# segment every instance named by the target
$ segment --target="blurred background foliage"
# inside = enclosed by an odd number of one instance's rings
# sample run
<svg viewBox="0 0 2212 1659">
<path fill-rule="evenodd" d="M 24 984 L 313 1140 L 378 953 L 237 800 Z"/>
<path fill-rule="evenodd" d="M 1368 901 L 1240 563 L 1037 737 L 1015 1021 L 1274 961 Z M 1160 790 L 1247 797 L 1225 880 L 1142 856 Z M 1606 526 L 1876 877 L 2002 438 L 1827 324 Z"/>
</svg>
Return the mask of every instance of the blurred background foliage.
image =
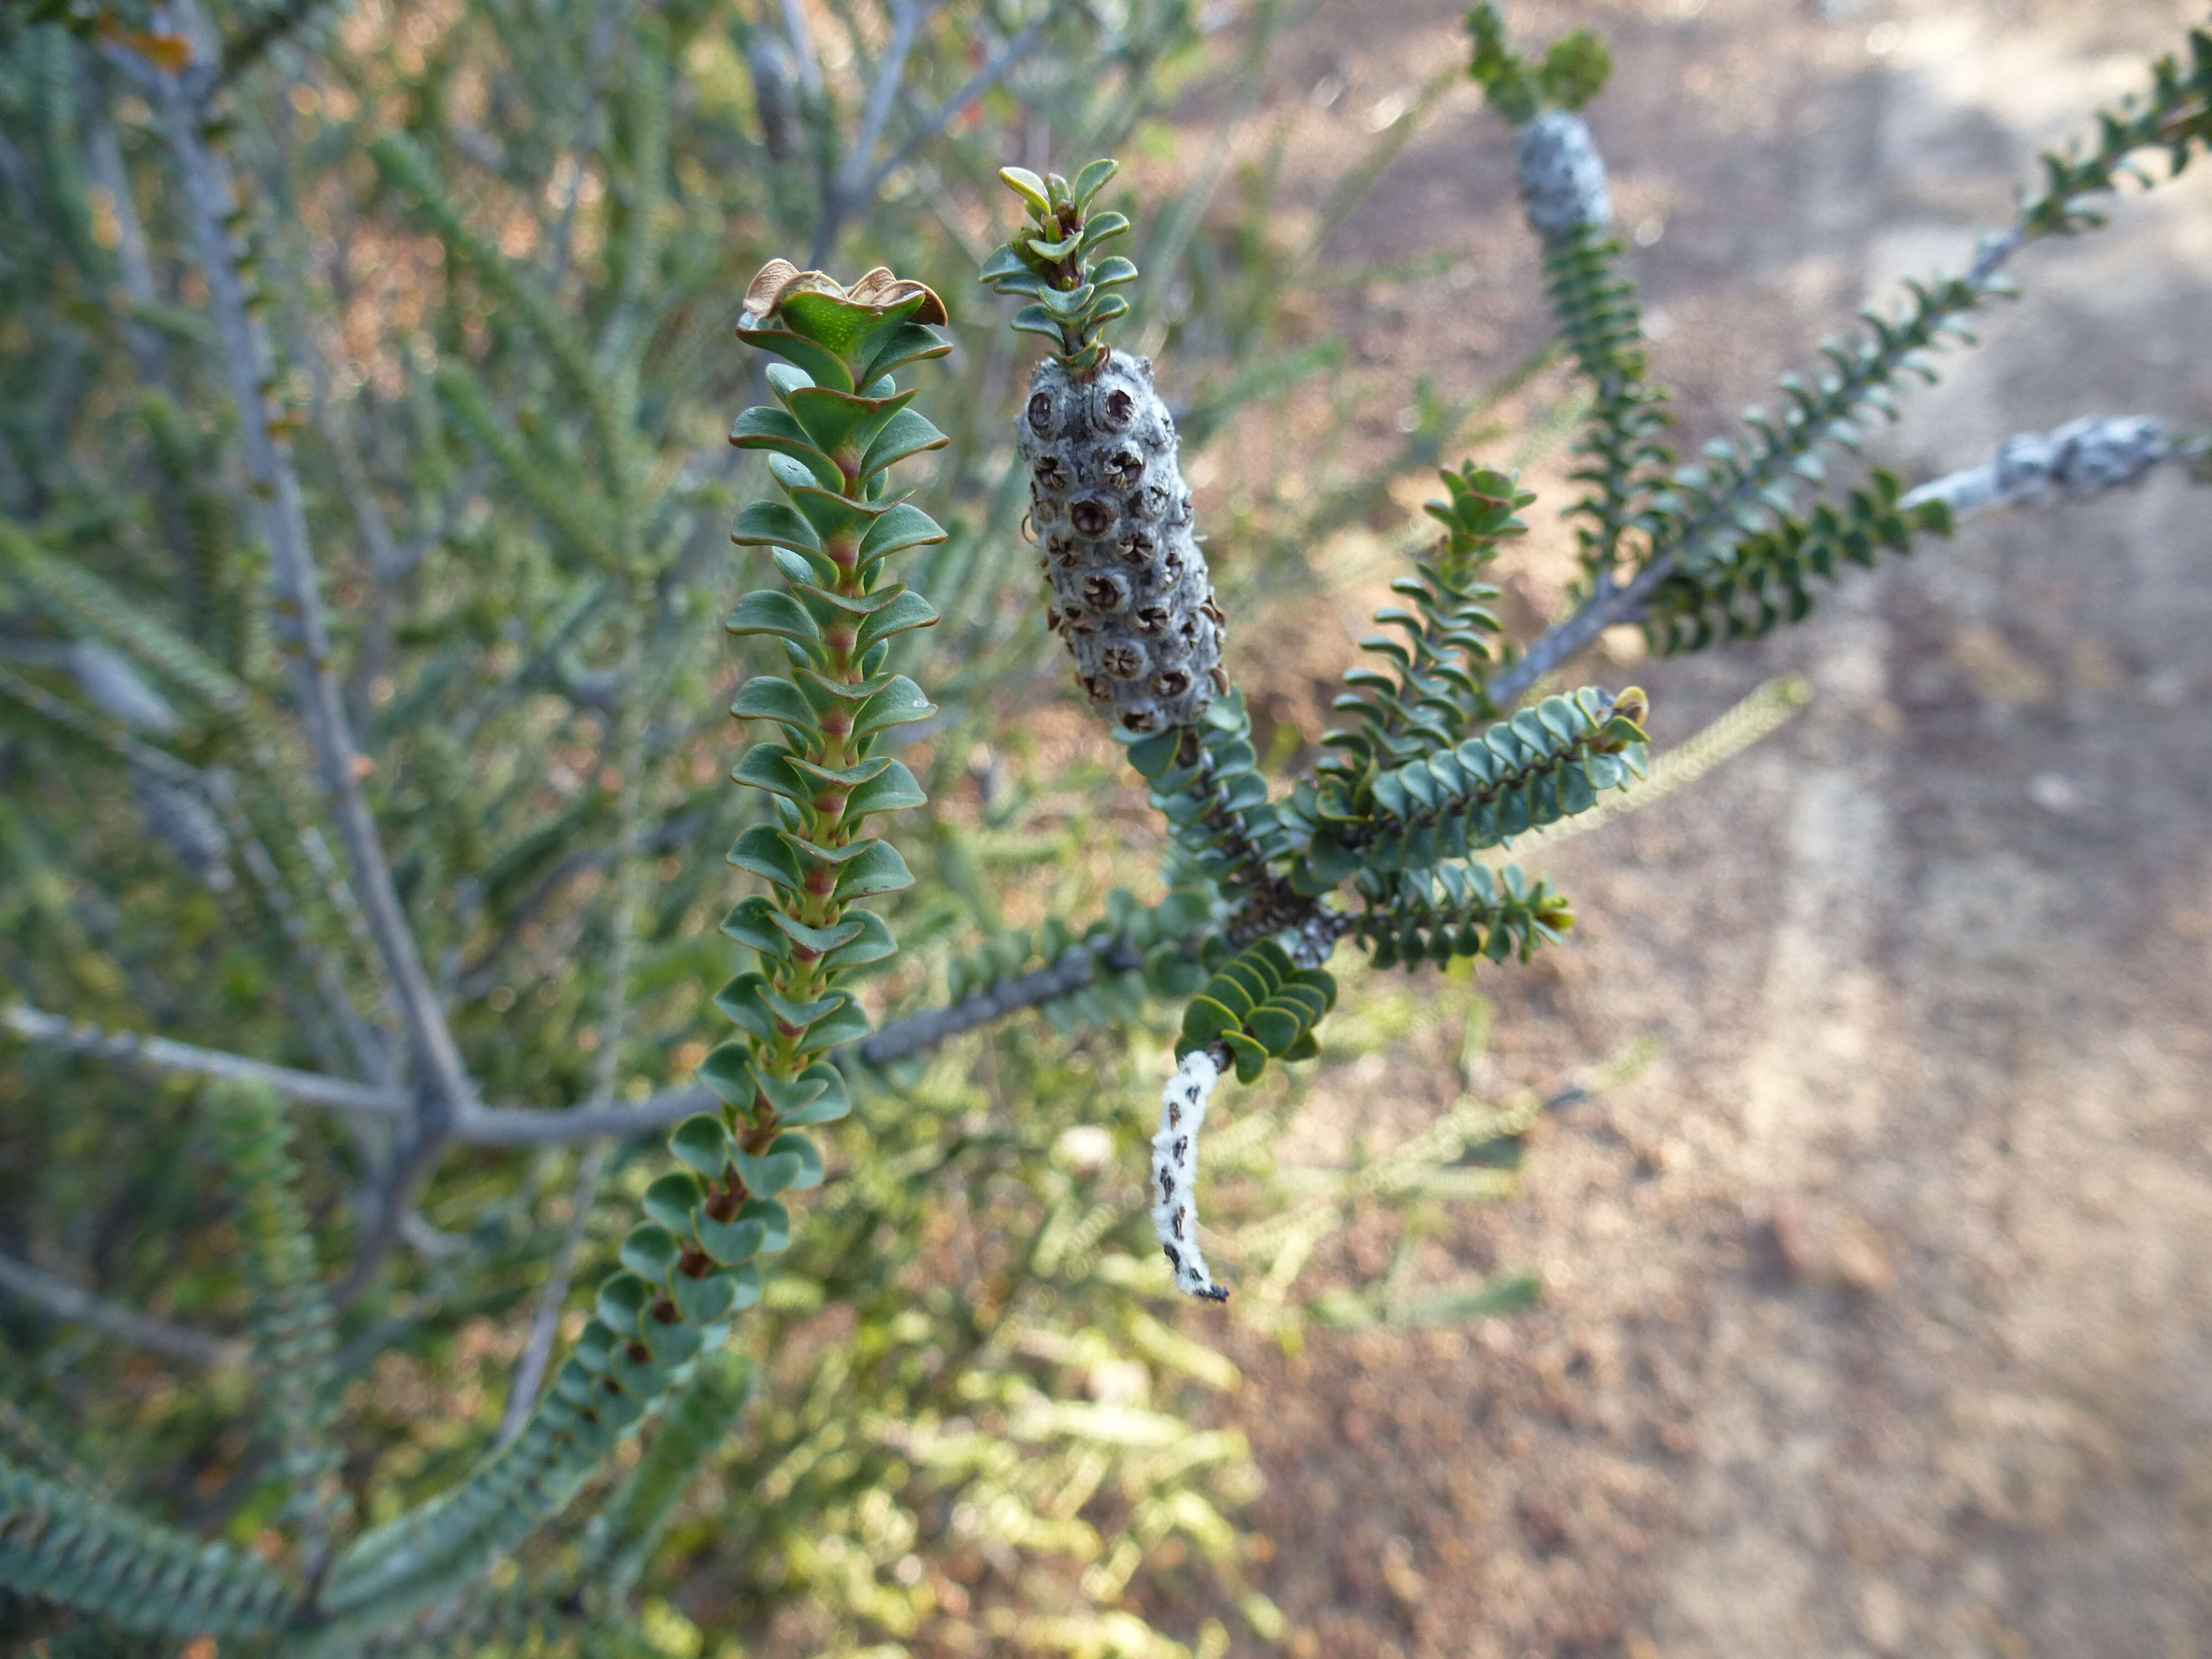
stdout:
<svg viewBox="0 0 2212 1659">
<path fill-rule="evenodd" d="M 730 337 L 746 278 L 775 255 L 849 276 L 881 263 L 946 296 L 957 349 L 921 406 L 950 434 L 921 496 L 952 533 L 912 574 L 947 618 L 921 645 L 940 714 L 905 750 L 937 805 L 901 834 L 921 882 L 892 907 L 900 949 L 867 992 L 892 1017 L 1054 951 L 1043 924 L 1158 900 L 1161 837 L 1073 701 L 1036 609 L 1007 425 L 1028 362 L 973 275 L 1004 214 L 994 169 L 1120 153 L 1143 283 L 1125 340 L 1166 362 L 1188 466 L 1344 363 L 1321 246 L 1461 73 L 1453 64 L 1370 131 L 1370 153 L 1292 242 L 1273 208 L 1282 160 L 1174 155 L 1173 100 L 1252 110 L 1268 54 L 1299 7 L 1137 0 L 866 4 L 838 0 L 226 0 L 191 22 L 223 68 L 220 108 L 285 430 L 294 444 L 369 800 L 432 975 L 485 1099 L 558 1107 L 592 1092 L 626 781 L 645 863 L 616 1092 L 629 1099 L 687 1081 L 714 1031 L 728 844 L 745 825 L 721 712 L 750 665 L 718 625 L 746 578 L 725 536 L 756 480 L 723 438 L 759 368 Z M 1144 1214 L 1144 1113 L 1175 1029 L 1133 972 L 872 1078 L 739 1348 L 754 1364 L 702 1390 L 479 1597 L 430 1621 L 422 1651 L 1221 1654 L 1234 1631 L 1278 1637 L 1238 1517 L 1258 1479 L 1239 1437 L 1201 1426 L 1236 1370 L 1178 1316 Z M 341 863 L 277 650 L 231 398 L 158 118 L 97 43 L 161 17 L 51 3 L 0 14 L 0 975 L 11 1000 L 319 1072 L 374 1078 L 395 1021 Z M 372 1524 L 453 1482 L 495 1434 L 540 1285 L 573 1261 L 572 1325 L 663 1160 L 654 1135 L 606 1149 L 456 1149 L 378 1237 L 404 1152 L 387 1121 L 294 1108 L 293 1156 L 338 1318 L 337 1420 L 347 1499 Z M 224 1336 L 246 1324 L 241 1227 L 198 1084 L 15 1042 L 0 1058 L 0 1253 L 122 1304 Z M 1423 1323 L 1508 1310 L 1534 1282 L 1414 1283 L 1421 1216 L 1510 1190 L 1519 1136 L 1542 1106 L 1462 1103 L 1417 1139 L 1331 1169 L 1285 1167 L 1269 1150 L 1306 1085 L 1277 1070 L 1209 1146 L 1214 1221 L 1249 1286 L 1237 1310 L 1293 1344 L 1304 1322 Z M 7 1456 L 213 1537 L 274 1549 L 289 1488 L 276 1426 L 229 1346 L 207 1367 L 150 1352 L 0 1299 Z M 1348 384 L 1317 437 L 1241 447 L 1208 549 L 1227 611 L 1253 619 L 1297 603 L 1312 548 L 1348 525 L 1400 525 L 1390 481 L 1439 462 L 1541 359 L 1477 385 L 1414 386 L 1387 453 L 1351 442 Z M 1377 992 L 1354 967 L 1321 1065 L 1377 1051 L 1414 1022 L 1457 1022 L 1478 1054 L 1487 1008 L 1462 968 L 1437 996 Z M 1407 1248 L 1384 1279 L 1316 1290 L 1306 1265 L 1357 1203 L 1406 1207 Z M 31 1651 L 124 1654 L 132 1639 L 39 1605 L 0 1599 L 0 1633 Z M 625 781 L 611 708 L 627 664 L 651 713 Z M 1279 765 L 1301 739 L 1262 714 L 1257 738 Z"/>
</svg>

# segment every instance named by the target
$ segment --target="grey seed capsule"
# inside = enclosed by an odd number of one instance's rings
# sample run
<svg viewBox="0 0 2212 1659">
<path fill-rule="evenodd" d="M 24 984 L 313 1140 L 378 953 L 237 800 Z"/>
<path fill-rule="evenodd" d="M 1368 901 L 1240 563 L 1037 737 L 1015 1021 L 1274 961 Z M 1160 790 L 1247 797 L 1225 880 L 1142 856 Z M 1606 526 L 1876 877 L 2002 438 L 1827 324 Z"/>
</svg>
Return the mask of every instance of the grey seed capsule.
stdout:
<svg viewBox="0 0 2212 1659">
<path fill-rule="evenodd" d="M 1195 722 L 1210 704 L 1219 682 L 1220 622 L 1203 552 L 1193 535 L 1190 493 L 1180 473 L 1173 422 L 1154 388 L 1149 361 L 1115 351 L 1088 378 L 1074 378 L 1054 358 L 1039 364 L 1015 428 L 1019 452 L 1031 477 L 1032 522 L 1044 553 L 1050 615 L 1073 656 L 1079 682 L 1097 706 L 1131 732 L 1154 732 Z"/>
</svg>

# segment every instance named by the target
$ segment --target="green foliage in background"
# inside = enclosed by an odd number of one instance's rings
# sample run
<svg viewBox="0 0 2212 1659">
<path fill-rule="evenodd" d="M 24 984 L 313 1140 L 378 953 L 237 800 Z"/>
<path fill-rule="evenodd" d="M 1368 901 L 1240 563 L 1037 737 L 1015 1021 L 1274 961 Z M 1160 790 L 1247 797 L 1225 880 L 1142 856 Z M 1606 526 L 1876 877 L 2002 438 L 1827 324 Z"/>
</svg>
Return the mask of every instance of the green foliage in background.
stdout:
<svg viewBox="0 0 2212 1659">
<path fill-rule="evenodd" d="M 1493 6 L 1470 14 L 1472 78 L 1514 130 L 1573 397 L 1577 607 L 1534 639 L 1507 640 L 1495 577 L 1534 498 L 1467 431 L 1547 359 L 1485 388 L 1411 387 L 1402 445 L 1349 463 L 1360 381 L 1289 301 L 1339 283 L 1322 243 L 1460 77 L 1442 75 L 1380 133 L 1301 246 L 1280 242 L 1281 151 L 1233 173 L 1227 136 L 1178 192 L 1141 202 L 1105 151 L 1159 157 L 1170 100 L 1196 82 L 1249 109 L 1288 15 L 1264 3 L 1224 21 L 1182 0 L 799 6 L 735 0 L 475 0 L 451 8 L 41 0 L 0 13 L 0 1633 L 46 1655 L 166 1653 L 203 1634 L 241 1654 L 1206 1653 L 1284 1635 L 1237 1516 L 1258 1479 L 1238 1436 L 1201 1425 L 1237 1371 L 1170 1302 L 1136 1103 L 1201 1054 L 1248 1091 L 1206 1142 L 1210 1216 L 1249 1321 L 1292 1346 L 1309 1324 L 1423 1326 L 1510 1312 L 1534 1280 L 1415 1283 L 1417 1243 L 1452 1205 L 1499 1197 L 1545 1101 L 1460 1101 L 1407 1140 L 1315 1170 L 1274 1155 L 1314 1073 L 1444 1020 L 1476 1051 L 1488 1014 L 1470 979 L 1565 938 L 1572 905 L 1502 854 L 1645 775 L 1647 698 L 1559 677 L 1611 625 L 1689 651 L 1803 618 L 1819 577 L 1952 530 L 1948 499 L 1828 470 L 1992 297 L 2027 241 L 2093 228 L 2103 198 L 2151 157 L 2178 172 L 2212 136 L 2212 34 L 2045 171 L 1976 262 L 1820 348 L 1824 363 L 1679 468 L 1582 110 L 1610 68 L 1587 33 L 1523 58 Z M 1211 532 L 1210 620 L 1242 619 L 1313 580 L 1308 554 L 1431 466 L 1444 490 L 1303 773 L 1225 675 L 1188 722 L 1113 734 L 1156 812 L 1124 859 L 1135 802 L 1106 742 L 1084 744 L 1021 530 L 1042 479 L 1011 442 L 1032 335 L 1072 388 L 1141 352 L 1185 459 L 1298 388 L 1328 411 L 1298 471 L 1239 487 Z M 1315 1288 L 1309 1264 L 1359 1206 L 1401 1212 L 1406 1244 L 1383 1279 Z M 1371 971 L 1434 963 L 1446 990 L 1418 1004 Z"/>
</svg>

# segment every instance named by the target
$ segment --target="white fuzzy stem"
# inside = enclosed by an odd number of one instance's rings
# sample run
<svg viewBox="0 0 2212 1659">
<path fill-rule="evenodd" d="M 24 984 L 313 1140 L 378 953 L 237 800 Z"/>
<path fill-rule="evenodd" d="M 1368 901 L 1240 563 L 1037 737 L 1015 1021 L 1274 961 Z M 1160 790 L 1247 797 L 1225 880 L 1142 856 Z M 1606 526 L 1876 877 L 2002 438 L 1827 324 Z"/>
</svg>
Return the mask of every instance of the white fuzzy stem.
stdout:
<svg viewBox="0 0 2212 1659">
<path fill-rule="evenodd" d="M 1899 505 L 1910 507 L 1931 500 L 1942 500 L 1958 518 L 1988 507 L 2037 504 L 2054 493 L 2070 498 L 2086 496 L 2134 481 L 2172 453 L 2162 422 L 2152 416 L 2081 417 L 2046 433 L 2021 433 L 2002 441 L 1991 462 L 1936 478 L 1909 493 Z"/>
<path fill-rule="evenodd" d="M 1194 1297 L 1225 1302 L 1230 1292 L 1213 1280 L 1198 1246 L 1194 1191 L 1197 1137 L 1221 1070 L 1213 1057 L 1202 1048 L 1186 1056 L 1163 1092 L 1160 1127 L 1153 1139 L 1152 1216 L 1156 1232 L 1180 1290 Z"/>
</svg>

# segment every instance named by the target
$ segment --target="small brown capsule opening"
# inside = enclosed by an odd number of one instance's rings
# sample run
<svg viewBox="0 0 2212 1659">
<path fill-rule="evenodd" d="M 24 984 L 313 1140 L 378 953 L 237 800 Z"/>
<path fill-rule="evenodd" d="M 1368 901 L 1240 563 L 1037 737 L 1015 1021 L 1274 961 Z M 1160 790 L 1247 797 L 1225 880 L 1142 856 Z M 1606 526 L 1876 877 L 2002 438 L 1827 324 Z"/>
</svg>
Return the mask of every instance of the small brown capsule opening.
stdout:
<svg viewBox="0 0 2212 1659">
<path fill-rule="evenodd" d="M 1180 696 L 1190 690 L 1193 682 L 1188 673 L 1180 670 L 1170 670 L 1156 677 L 1152 683 L 1153 690 L 1161 696 L 1172 697 Z"/>
<path fill-rule="evenodd" d="M 1149 561 L 1156 548 L 1152 536 L 1142 531 L 1132 531 L 1118 542 L 1116 550 L 1124 561 L 1133 565 L 1141 565 Z"/>
<path fill-rule="evenodd" d="M 1110 476 L 1125 489 L 1134 489 L 1142 479 L 1146 464 L 1143 456 L 1133 448 L 1124 447 L 1115 452 L 1107 462 L 1107 470 Z"/>
<path fill-rule="evenodd" d="M 1121 724 L 1125 729 L 1140 735 L 1152 733 L 1158 729 L 1158 716 L 1150 709 L 1136 709 L 1126 712 L 1121 717 Z"/>
<path fill-rule="evenodd" d="M 1048 434 L 1052 425 L 1053 403 L 1048 392 L 1038 392 L 1030 398 L 1027 409 L 1027 419 L 1033 430 L 1041 434 Z"/>
<path fill-rule="evenodd" d="M 1069 486 L 1070 477 L 1065 466 L 1057 457 L 1048 454 L 1039 456 L 1032 465 L 1033 475 L 1038 484 L 1048 490 L 1057 491 L 1064 490 Z"/>
<path fill-rule="evenodd" d="M 1141 608 L 1134 614 L 1134 624 L 1138 631 L 1147 634 L 1157 634 L 1164 630 L 1170 619 L 1170 613 L 1164 606 L 1152 605 Z"/>
<path fill-rule="evenodd" d="M 1070 510 L 1070 520 L 1078 532 L 1087 537 L 1097 537 L 1103 534 L 1114 522 L 1114 513 L 1105 503 L 1093 499 L 1086 499 L 1073 504 Z"/>
<path fill-rule="evenodd" d="M 1051 559 L 1063 568 L 1073 568 L 1078 561 L 1080 550 L 1073 541 L 1063 535 L 1054 534 L 1048 538 L 1047 549 Z"/>
<path fill-rule="evenodd" d="M 1104 416 L 1108 423 L 1117 429 L 1127 428 L 1133 420 L 1135 413 L 1135 400 L 1126 389 L 1116 387 L 1109 392 L 1103 404 Z"/>
<path fill-rule="evenodd" d="M 1145 661 L 1142 653 L 1133 646 L 1117 645 L 1109 647 L 1101 653 L 1100 663 L 1109 674 L 1122 679 L 1135 679 L 1144 672 Z M 1186 689 L 1188 678 L 1184 677 Z"/>
<path fill-rule="evenodd" d="M 1104 680 L 1094 676 L 1081 677 L 1080 684 L 1087 694 L 1095 702 L 1106 703 L 1113 701 L 1113 691 L 1109 684 Z"/>
<path fill-rule="evenodd" d="M 1118 609 L 1123 597 L 1119 586 L 1112 578 L 1103 575 L 1093 575 L 1084 580 L 1081 591 L 1084 598 L 1092 609 L 1103 611 Z"/>
</svg>

